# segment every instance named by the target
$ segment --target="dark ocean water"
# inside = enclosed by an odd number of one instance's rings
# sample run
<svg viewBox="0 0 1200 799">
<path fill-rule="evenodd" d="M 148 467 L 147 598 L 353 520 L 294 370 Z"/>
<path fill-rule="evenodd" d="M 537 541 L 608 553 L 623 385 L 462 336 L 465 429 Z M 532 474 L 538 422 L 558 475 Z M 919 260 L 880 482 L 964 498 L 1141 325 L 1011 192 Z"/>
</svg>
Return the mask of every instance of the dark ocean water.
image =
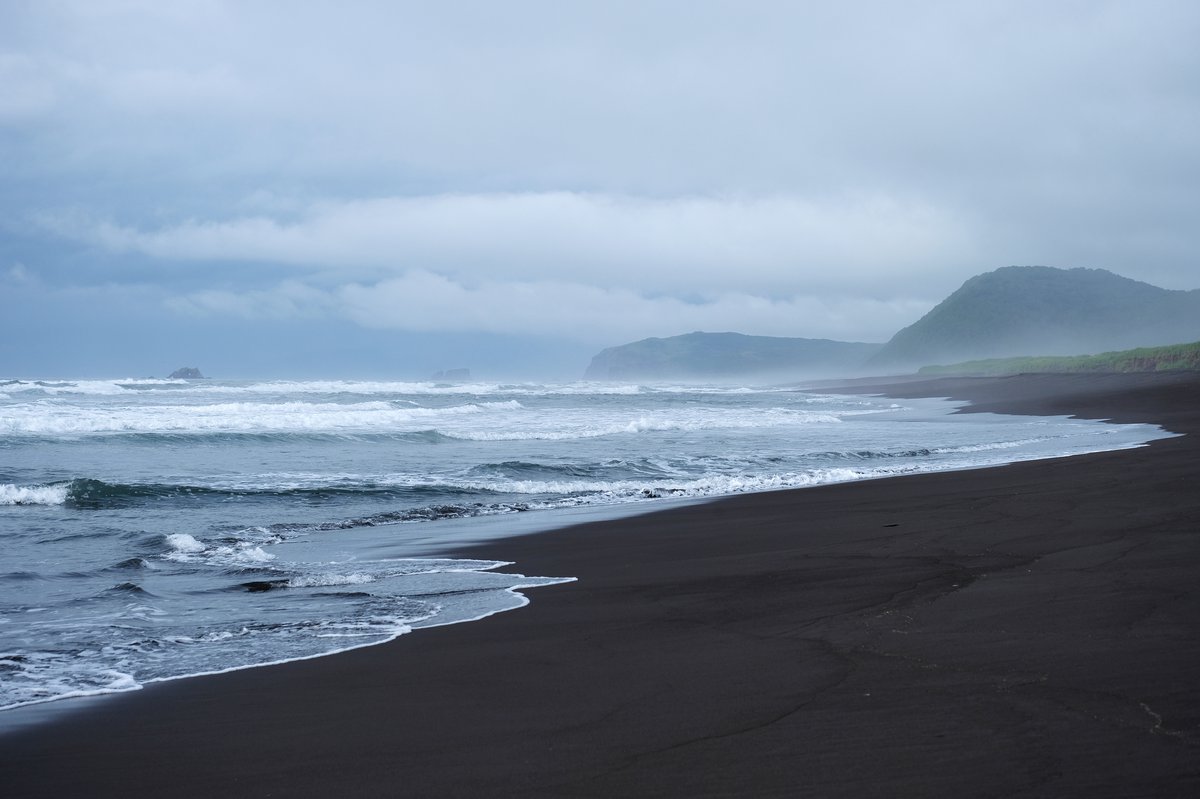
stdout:
<svg viewBox="0 0 1200 799">
<path fill-rule="evenodd" d="M 133 689 L 146 682 L 315 656 L 385 641 L 420 627 L 468 620 L 525 604 L 519 588 L 571 579 L 571 575 L 521 576 L 506 563 L 438 557 L 439 542 L 476 530 L 486 536 L 488 519 L 511 518 L 507 533 L 544 525 L 566 508 L 649 509 L 664 498 L 709 496 L 1001 463 L 1134 446 L 1165 434 L 1154 426 L 980 414 L 950 416 L 951 403 L 816 395 L 787 388 L 608 385 L 581 383 L 557 385 L 126 380 L 0 381 L 0 709 L 78 695 Z"/>
</svg>

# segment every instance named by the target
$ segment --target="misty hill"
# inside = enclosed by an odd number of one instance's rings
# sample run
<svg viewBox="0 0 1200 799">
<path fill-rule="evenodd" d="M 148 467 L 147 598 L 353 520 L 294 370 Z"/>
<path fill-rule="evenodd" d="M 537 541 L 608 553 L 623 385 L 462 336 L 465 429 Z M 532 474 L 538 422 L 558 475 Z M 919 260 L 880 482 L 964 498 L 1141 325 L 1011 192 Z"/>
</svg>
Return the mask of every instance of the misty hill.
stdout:
<svg viewBox="0 0 1200 799">
<path fill-rule="evenodd" d="M 1040 372 L 1066 373 L 1087 372 L 1145 372 L 1186 370 L 1200 372 L 1200 342 L 1102 353 L 1096 355 L 1028 357 L 980 360 L 948 365 L 928 366 L 919 369 L 920 374 L 949 375 L 998 375 Z"/>
<path fill-rule="evenodd" d="M 898 332 L 867 364 L 872 368 L 904 368 L 977 359 L 1024 355 L 1066 355 L 1179 343 L 1200 339 L 1200 290 L 1174 292 L 1097 269 L 1060 269 L 1036 266 L 1002 268 L 972 278 L 918 321 Z"/>
<path fill-rule="evenodd" d="M 585 374 L 585 380 L 719 380 L 725 378 L 756 376 L 771 377 L 811 375 L 835 375 L 853 371 L 880 348 L 879 344 L 843 342 L 833 340 L 752 336 L 735 333 L 695 333 L 665 338 L 651 338 L 603 350 L 593 358 Z"/>
</svg>

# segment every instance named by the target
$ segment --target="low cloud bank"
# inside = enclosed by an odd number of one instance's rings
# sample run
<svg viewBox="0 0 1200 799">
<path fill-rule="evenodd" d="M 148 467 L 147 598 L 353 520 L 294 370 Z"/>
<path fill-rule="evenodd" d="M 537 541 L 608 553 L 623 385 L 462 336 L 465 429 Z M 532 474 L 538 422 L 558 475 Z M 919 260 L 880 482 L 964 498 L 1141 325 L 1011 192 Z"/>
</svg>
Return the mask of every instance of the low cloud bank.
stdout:
<svg viewBox="0 0 1200 799">
<path fill-rule="evenodd" d="M 890 302 L 851 297 L 840 298 L 800 296 L 777 300 L 733 291 L 690 302 L 669 296 L 648 296 L 628 289 L 600 287 L 571 282 L 481 282 L 470 286 L 431 272 L 417 271 L 372 283 L 354 282 L 330 288 L 316 288 L 291 280 L 271 289 L 251 292 L 205 291 L 173 296 L 165 301 L 172 310 L 191 315 L 225 315 L 251 319 L 342 317 L 371 328 L 426 332 L 463 331 L 557 336 L 595 345 L 621 343 L 635 330 L 638 336 L 666 336 L 694 330 L 736 331 L 762 335 L 855 338 L 867 333 L 870 340 L 881 341 L 928 309 L 925 303 Z"/>
</svg>

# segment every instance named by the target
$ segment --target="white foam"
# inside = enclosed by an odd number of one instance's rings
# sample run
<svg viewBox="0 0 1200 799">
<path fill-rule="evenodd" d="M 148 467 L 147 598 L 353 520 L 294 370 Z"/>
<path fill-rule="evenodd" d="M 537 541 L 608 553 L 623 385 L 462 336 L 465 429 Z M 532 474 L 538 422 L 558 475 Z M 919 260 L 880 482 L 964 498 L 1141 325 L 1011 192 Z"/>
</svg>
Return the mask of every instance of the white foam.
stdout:
<svg viewBox="0 0 1200 799">
<path fill-rule="evenodd" d="M 334 573 L 305 575 L 292 578 L 287 583 L 288 587 L 296 588 L 309 587 L 326 587 L 352 585 L 359 585 L 376 582 L 378 578 L 374 575 L 363 572 L 358 572 L 347 574 L 338 574 Z"/>
<path fill-rule="evenodd" d="M 77 659 L 55 653 L 23 653 L 19 661 L 8 659 L 5 663 L 7 669 L 3 696 L 0 700 L 0 711 L 64 699 L 94 696 L 137 690 L 142 686 L 131 673 L 100 665 L 87 659 Z"/>
<path fill-rule="evenodd" d="M 952 447 L 940 447 L 929 450 L 935 454 L 953 454 L 983 452 L 1016 448 L 1018 447 L 1041 443 L 1048 439 L 1042 438 L 1028 438 L 1026 439 L 1000 441 L 975 445 L 964 445 Z"/>
<path fill-rule="evenodd" d="M 711 475 L 689 480 L 616 480 L 612 481 L 576 480 L 516 480 L 492 479 L 477 482 L 467 481 L 450 483 L 457 488 L 534 495 L 571 495 L 562 500 L 562 504 L 605 503 L 665 496 L 704 497 L 801 487 L 894 474 L 916 469 L 903 467 L 882 467 L 874 469 L 831 468 L 753 476 L 740 475 Z M 549 506 L 560 504 L 552 501 Z"/>
<path fill-rule="evenodd" d="M 136 690 L 145 684 L 219 674 L 317 658 L 389 642 L 420 627 L 430 627 L 469 622 L 527 605 L 529 601 L 520 591 L 534 587 L 572 582 L 576 578 L 545 578 L 503 573 L 506 585 L 494 592 L 509 598 L 504 604 L 490 603 L 483 609 L 442 615 L 440 606 L 422 613 L 402 615 L 375 615 L 369 618 L 324 620 L 272 626 L 268 629 L 235 628 L 191 634 L 165 634 L 159 641 L 183 647 L 175 652 L 194 652 L 207 645 L 233 647 L 243 656 L 236 665 L 214 668 L 188 668 L 186 659 L 177 664 L 184 670 L 154 676 L 123 671 L 104 664 L 105 659 L 132 665 L 139 647 L 129 644 L 101 647 L 97 657 L 83 658 L 40 652 L 23 655 L 15 679 L 7 680 L 0 711 L 69 698 L 100 695 Z M 446 559 L 398 559 L 416 562 L 419 571 L 480 572 L 511 564 L 501 561 L 457 561 Z M 312 651 L 280 657 L 271 655 L 273 637 L 297 632 L 312 641 L 324 641 Z M 370 581 L 367 574 L 326 575 L 328 583 L 313 579 L 312 585 L 345 585 Z M 165 651 L 155 646 L 154 652 L 161 654 Z M 239 641 L 250 638 L 250 646 Z M 187 546 L 183 537 L 177 540 Z"/>
<path fill-rule="evenodd" d="M 451 438 L 473 441 L 570 440 L 660 432 L 694 432 L 714 430 L 751 429 L 842 423 L 839 415 L 791 409 L 748 410 L 677 409 L 666 415 L 617 416 L 609 420 L 597 421 L 598 413 L 578 414 L 565 413 L 538 419 L 536 425 L 515 425 L 507 429 L 438 429 L 439 433 Z"/>
<path fill-rule="evenodd" d="M 370 381 L 366 380 L 256 381 L 245 382 L 212 380 L 198 381 L 146 378 L 124 378 L 104 380 L 69 380 L 19 381 L 9 391 L 39 391 L 53 395 L 104 395 L 142 394 L 149 390 L 169 387 L 173 394 L 212 396 L 224 395 L 364 395 L 489 396 L 501 395 L 541 397 L 546 396 L 601 395 L 614 396 L 664 393 L 680 393 L 722 395 L 793 392 L 789 387 L 654 383 L 650 384 L 577 381 L 562 383 L 506 383 L 491 381 L 450 382 L 434 381 Z"/>
<path fill-rule="evenodd" d="M 233 566 L 257 565 L 274 560 L 276 556 L 265 551 L 256 541 L 241 541 L 226 545 L 207 545 L 189 534 L 183 533 L 165 535 L 165 540 L 171 550 L 162 557 L 177 562 L 195 562 L 202 561 Z"/>
<path fill-rule="evenodd" d="M 268 553 L 259 546 L 254 546 L 247 543 L 243 543 L 234 548 L 220 548 L 216 551 L 218 555 L 227 555 L 233 560 L 251 564 L 268 562 L 274 559 L 275 555 Z"/>
<path fill-rule="evenodd" d="M 189 534 L 181 533 L 176 533 L 165 536 L 165 541 L 176 553 L 198 553 L 206 550 L 206 545 L 201 542 Z"/>
<path fill-rule="evenodd" d="M 639 394 L 654 390 L 637 384 L 603 383 L 580 381 L 568 383 L 507 383 L 489 382 L 449 383 L 434 381 L 348 381 L 272 381 L 224 388 L 214 387 L 224 391 L 269 394 L 275 393 L 324 394 L 399 394 L 441 396 L 459 395 L 474 396 L 486 396 L 503 395 L 536 397 L 540 396 L 605 395 L 614 396 Z"/>
<path fill-rule="evenodd" d="M 529 604 L 530 600 L 521 591 L 525 589 L 577 582 L 578 578 L 573 577 L 559 578 L 551 578 L 543 577 L 527 578 L 522 575 L 510 575 L 517 578 L 537 580 L 537 582 L 518 583 L 505 589 L 505 593 L 511 595 L 516 602 L 511 606 L 492 609 L 471 616 L 444 620 L 439 622 L 436 617 L 429 623 L 422 623 L 418 625 L 422 629 L 481 620 L 505 611 L 518 609 Z"/>
<path fill-rule="evenodd" d="M 518 400 L 471 403 L 440 408 L 398 407 L 391 402 L 375 401 L 349 404 L 300 402 L 264 403 L 224 403 L 180 405 L 47 406 L 39 403 L 25 404 L 9 407 L 0 423 L 0 432 L 16 435 L 78 435 L 104 433 L 269 433 L 418 432 L 459 417 L 520 412 L 524 408 Z"/>
<path fill-rule="evenodd" d="M 24 486 L 4 483 L 0 485 L 0 506 L 27 505 L 59 505 L 65 503 L 68 495 L 68 484 Z"/>
<path fill-rule="evenodd" d="M 42 403 L 27 403 L 9 407 L 0 423 L 0 432 L 13 435 L 166 434 L 228 433 L 273 434 L 406 434 L 432 431 L 450 438 L 475 441 L 565 440 L 659 432 L 687 432 L 727 429 L 746 429 L 839 423 L 842 416 L 862 413 L 853 409 L 844 414 L 794 408 L 717 407 L 706 406 L 684 407 L 662 410 L 583 407 L 560 407 L 529 411 L 519 400 L 512 399 L 468 403 L 435 408 L 381 401 L 350 403 L 316 402 L 241 402 L 170 404 L 46 405 Z"/>
<path fill-rule="evenodd" d="M 452 383 L 433 381 L 372 381 L 336 380 L 292 381 L 281 380 L 235 384 L 216 382 L 187 384 L 188 389 L 207 393 L 274 395 L 283 394 L 368 395 L 485 396 L 501 395 L 524 396 L 589 395 L 621 395 L 642 393 L 644 389 L 639 385 L 579 382 L 560 384 L 482 382 Z"/>
<path fill-rule="evenodd" d="M 166 386 L 187 386 L 188 382 L 168 379 L 138 378 L 127 378 L 107 380 L 63 380 L 21 381 L 18 391 L 38 391 L 52 395 L 89 395 L 106 396 L 137 393 L 139 389 Z"/>
</svg>

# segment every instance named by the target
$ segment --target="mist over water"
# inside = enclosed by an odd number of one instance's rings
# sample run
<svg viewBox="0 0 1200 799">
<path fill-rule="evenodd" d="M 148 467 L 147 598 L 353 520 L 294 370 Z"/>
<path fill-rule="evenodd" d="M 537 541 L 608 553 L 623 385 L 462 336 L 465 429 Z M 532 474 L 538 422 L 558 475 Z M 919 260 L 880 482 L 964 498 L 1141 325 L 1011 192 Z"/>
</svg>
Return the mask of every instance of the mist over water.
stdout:
<svg viewBox="0 0 1200 799">
<path fill-rule="evenodd" d="M 511 517 L 507 532 L 522 532 L 558 508 L 652 508 L 660 498 L 711 496 L 990 464 L 1132 446 L 1165 434 L 1153 426 L 978 414 L 950 416 L 951 403 L 815 395 L 787 388 L 599 384 L 463 384 L 327 381 L 7 380 L 0 382 L 0 538 L 6 555 L 0 579 L 0 708 L 82 694 L 127 690 L 152 681 L 313 656 L 386 641 L 416 628 L 471 619 L 524 604 L 517 588 L 561 582 L 572 575 L 520 576 L 504 562 L 454 559 L 449 525 L 482 530 L 486 518 Z"/>
</svg>

